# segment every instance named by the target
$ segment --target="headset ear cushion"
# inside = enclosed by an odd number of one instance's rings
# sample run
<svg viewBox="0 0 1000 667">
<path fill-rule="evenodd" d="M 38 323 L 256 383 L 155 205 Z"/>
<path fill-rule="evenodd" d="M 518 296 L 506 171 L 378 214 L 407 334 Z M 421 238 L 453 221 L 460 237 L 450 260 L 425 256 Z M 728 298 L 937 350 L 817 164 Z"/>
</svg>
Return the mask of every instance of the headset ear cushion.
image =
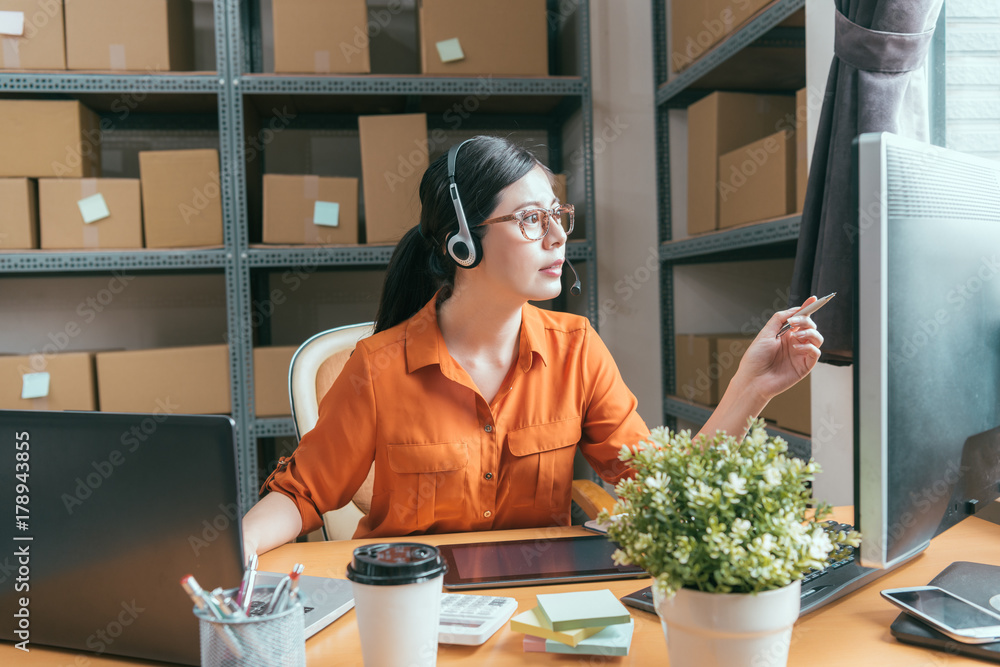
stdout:
<svg viewBox="0 0 1000 667">
<path fill-rule="evenodd" d="M 474 268 L 481 262 L 483 255 L 482 246 L 480 241 L 473 233 L 471 236 L 472 246 L 471 250 L 475 253 L 472 263 L 467 262 L 470 255 L 470 250 L 466 241 L 459 239 L 452 239 L 456 235 L 452 232 L 446 239 L 447 254 L 456 265 L 460 268 Z"/>
</svg>

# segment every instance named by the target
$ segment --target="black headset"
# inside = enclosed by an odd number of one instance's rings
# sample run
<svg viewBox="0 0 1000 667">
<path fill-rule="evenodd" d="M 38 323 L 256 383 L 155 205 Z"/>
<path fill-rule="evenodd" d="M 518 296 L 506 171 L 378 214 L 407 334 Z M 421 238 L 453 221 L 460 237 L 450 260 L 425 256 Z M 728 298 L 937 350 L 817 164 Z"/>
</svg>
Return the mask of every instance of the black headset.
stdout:
<svg viewBox="0 0 1000 667">
<path fill-rule="evenodd" d="M 447 242 L 447 253 L 458 266 L 465 268 L 472 268 L 478 265 L 482 259 L 483 255 L 482 247 L 479 239 L 472 235 L 466 219 L 455 179 L 457 155 L 461 147 L 473 139 L 468 139 L 450 147 L 447 157 L 447 164 L 449 184 L 449 191 L 456 213 L 459 225 L 459 230 L 457 234 L 449 235 Z M 567 257 L 565 263 L 573 273 L 574 282 L 569 291 L 574 295 L 579 295 L 581 291 L 581 282 L 574 268 Z"/>
<path fill-rule="evenodd" d="M 457 216 L 459 227 L 458 233 L 451 235 L 447 240 L 447 251 L 450 257 L 460 266 L 464 268 L 473 268 L 479 264 L 483 256 L 482 248 L 479 239 L 472 235 L 466 219 L 455 179 L 457 155 L 460 148 L 472 139 L 468 139 L 451 147 L 447 156 L 447 164 L 449 184 L 449 191 Z"/>
</svg>

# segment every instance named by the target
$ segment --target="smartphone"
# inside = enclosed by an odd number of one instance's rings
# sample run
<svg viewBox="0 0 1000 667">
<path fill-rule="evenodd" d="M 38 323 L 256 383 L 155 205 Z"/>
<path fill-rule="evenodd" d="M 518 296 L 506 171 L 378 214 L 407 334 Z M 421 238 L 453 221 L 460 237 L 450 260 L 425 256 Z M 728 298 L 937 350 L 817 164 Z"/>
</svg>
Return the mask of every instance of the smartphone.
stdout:
<svg viewBox="0 0 1000 667">
<path fill-rule="evenodd" d="M 958 642 L 973 644 L 991 643 L 1000 641 L 1000 614 L 980 606 L 939 587 L 931 586 L 912 587 L 882 590 L 880 595 L 907 613 Z"/>
</svg>

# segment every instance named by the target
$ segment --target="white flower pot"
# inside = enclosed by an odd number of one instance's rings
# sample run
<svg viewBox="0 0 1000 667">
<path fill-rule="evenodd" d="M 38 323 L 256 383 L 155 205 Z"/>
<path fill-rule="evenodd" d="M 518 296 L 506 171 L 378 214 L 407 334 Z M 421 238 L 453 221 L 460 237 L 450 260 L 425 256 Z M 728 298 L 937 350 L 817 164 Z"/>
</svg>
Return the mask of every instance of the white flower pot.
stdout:
<svg viewBox="0 0 1000 667">
<path fill-rule="evenodd" d="M 800 608 L 800 581 L 783 588 L 756 594 L 721 594 L 682 589 L 672 598 L 661 597 L 654 585 L 654 603 L 665 634 L 671 667 L 781 667 L 786 665 L 793 627 Z"/>
</svg>

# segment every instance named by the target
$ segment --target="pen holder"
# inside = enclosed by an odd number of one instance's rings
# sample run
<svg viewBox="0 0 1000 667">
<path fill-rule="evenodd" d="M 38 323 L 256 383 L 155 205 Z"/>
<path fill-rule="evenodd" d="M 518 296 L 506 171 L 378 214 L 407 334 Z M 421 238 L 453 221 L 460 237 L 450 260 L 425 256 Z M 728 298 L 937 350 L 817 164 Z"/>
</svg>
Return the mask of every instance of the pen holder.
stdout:
<svg viewBox="0 0 1000 667">
<path fill-rule="evenodd" d="M 206 612 L 195 607 L 194 612 L 199 621 L 201 661 L 202 667 L 305 667 L 304 611 L 302 604 L 296 603 L 287 609 L 276 614 L 237 619 L 216 619 Z"/>
</svg>

